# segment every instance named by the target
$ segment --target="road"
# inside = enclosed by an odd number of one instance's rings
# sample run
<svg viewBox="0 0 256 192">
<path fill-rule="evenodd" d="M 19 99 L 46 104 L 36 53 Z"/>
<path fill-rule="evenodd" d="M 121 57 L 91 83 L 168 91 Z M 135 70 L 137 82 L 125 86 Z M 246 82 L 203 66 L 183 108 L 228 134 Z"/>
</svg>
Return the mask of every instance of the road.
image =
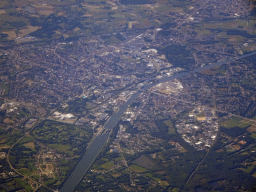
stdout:
<svg viewBox="0 0 256 192">
<path fill-rule="evenodd" d="M 33 179 L 32 179 L 28 176 L 26 176 L 22 174 L 17 170 L 13 167 L 10 161 L 10 154 L 13 147 L 18 144 L 21 140 L 34 131 L 37 126 L 38 125 L 45 120 L 50 116 L 54 113 L 53 112 L 60 106 L 55 107 L 57 108 L 51 110 L 45 117 L 39 119 L 37 123 L 33 125 L 33 126 L 29 131 L 25 132 L 23 136 L 16 141 L 16 142 L 11 145 L 8 151 L 6 158 L 6 160 L 12 170 L 21 176 L 24 176 L 22 177 L 26 178 L 32 182 L 36 183 L 38 185 L 37 187 L 38 189 L 41 185 L 42 186 L 51 191 L 56 191 L 52 189 L 40 182 L 38 182 Z M 68 101 L 66 100 L 62 103 L 66 103 Z"/>
<path fill-rule="evenodd" d="M 42 183 L 36 181 L 27 176 L 24 175 L 17 170 L 13 167 L 10 161 L 10 153 L 13 147 L 19 143 L 19 142 L 33 131 L 36 126 L 44 120 L 47 118 L 44 118 L 40 120 L 32 127 L 34 128 L 30 129 L 31 130 L 27 132 L 20 138 L 9 148 L 6 158 L 7 163 L 9 164 L 10 168 L 18 174 L 24 177 L 25 178 L 26 178 L 32 182 L 37 184 L 38 185 L 37 188 L 39 188 L 39 186 L 42 186 L 51 191 L 55 191 L 51 189 Z"/>
<path fill-rule="evenodd" d="M 141 93 L 160 83 L 171 81 L 175 80 L 175 79 L 184 77 L 194 73 L 201 72 L 201 71 L 226 64 L 256 54 L 256 52 L 252 52 L 235 58 L 231 58 L 225 61 L 221 61 L 216 63 L 192 70 L 191 72 L 187 72 L 177 73 L 171 76 L 158 79 L 153 78 L 148 80 L 149 83 L 145 85 L 142 89 L 135 92 L 119 110 L 116 114 L 114 114 L 109 118 L 104 127 L 104 131 L 94 139 L 90 146 L 88 147 L 86 152 L 78 163 L 75 168 L 67 179 L 64 183 L 60 189 L 60 192 L 71 192 L 75 190 L 75 189 L 94 162 L 98 155 L 106 144 L 111 132 L 120 120 L 123 114 L 126 110 Z"/>
</svg>

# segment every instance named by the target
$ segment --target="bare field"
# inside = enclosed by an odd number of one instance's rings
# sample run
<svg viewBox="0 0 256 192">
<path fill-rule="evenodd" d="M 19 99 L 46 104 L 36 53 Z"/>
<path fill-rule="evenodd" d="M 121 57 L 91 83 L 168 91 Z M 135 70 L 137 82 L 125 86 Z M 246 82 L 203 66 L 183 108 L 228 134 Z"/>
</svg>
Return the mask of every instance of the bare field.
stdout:
<svg viewBox="0 0 256 192">
<path fill-rule="evenodd" d="M 84 7 L 90 8 L 88 9 L 94 10 L 102 8 L 102 6 L 89 5 L 86 3 L 82 3 L 80 4 Z"/>
<path fill-rule="evenodd" d="M 38 13 L 41 15 L 48 16 L 54 13 L 54 11 L 52 10 L 40 10 Z"/>
<path fill-rule="evenodd" d="M 42 27 L 34 26 L 27 26 L 26 28 L 19 30 L 20 33 L 16 36 L 23 37 L 29 34 L 30 33 L 31 33 L 41 28 Z"/>
<path fill-rule="evenodd" d="M 3 34 L 7 34 L 8 35 L 7 39 L 10 40 L 12 40 L 16 38 L 17 36 L 16 32 L 14 30 L 12 31 L 2 32 Z"/>
<path fill-rule="evenodd" d="M 0 14 L 5 14 L 7 12 L 3 9 L 0 9 Z"/>
<path fill-rule="evenodd" d="M 8 118 L 5 118 L 3 121 L 4 123 L 9 124 L 14 124 L 16 122 Z"/>
<path fill-rule="evenodd" d="M 28 142 L 30 143 L 25 143 L 24 146 L 28 148 L 33 149 L 35 148 L 34 142 Z"/>
<path fill-rule="evenodd" d="M 218 73 L 218 71 L 211 69 L 207 69 L 205 70 L 200 72 L 201 74 L 208 75 L 216 75 L 214 74 Z"/>
<path fill-rule="evenodd" d="M 41 9 L 54 9 L 54 7 L 50 5 L 40 4 L 34 4 L 32 5 L 34 8 Z"/>
<path fill-rule="evenodd" d="M 254 126 L 251 126 L 246 130 L 252 133 L 255 132 L 256 132 L 256 125 L 252 125 Z"/>
</svg>

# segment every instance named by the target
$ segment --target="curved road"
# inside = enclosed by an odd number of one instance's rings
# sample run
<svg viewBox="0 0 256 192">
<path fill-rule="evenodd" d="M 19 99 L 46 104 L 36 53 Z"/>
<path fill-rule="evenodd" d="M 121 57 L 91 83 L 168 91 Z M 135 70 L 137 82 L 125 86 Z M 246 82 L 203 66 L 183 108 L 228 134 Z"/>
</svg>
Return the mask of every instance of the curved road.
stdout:
<svg viewBox="0 0 256 192">
<path fill-rule="evenodd" d="M 134 93 L 120 109 L 117 113 L 112 115 L 107 122 L 104 127 L 104 131 L 94 139 L 72 172 L 63 184 L 61 188 L 60 187 L 60 192 L 70 192 L 75 191 L 75 189 L 91 166 L 107 142 L 112 130 L 117 124 L 121 118 L 123 114 L 129 106 L 139 95 L 139 94 L 156 85 L 163 82 L 172 81 L 178 78 L 183 78 L 181 77 L 187 76 L 194 73 L 200 72 L 204 70 L 223 65 L 224 64 L 248 57 L 256 54 L 256 52 L 252 52 L 235 58 L 231 58 L 225 61 L 222 61 L 202 67 L 193 70 L 189 72 L 184 72 L 175 74 L 169 77 L 165 77 L 160 79 L 149 79 L 148 81 L 156 80 L 154 83 L 149 83 L 140 90 Z"/>
</svg>

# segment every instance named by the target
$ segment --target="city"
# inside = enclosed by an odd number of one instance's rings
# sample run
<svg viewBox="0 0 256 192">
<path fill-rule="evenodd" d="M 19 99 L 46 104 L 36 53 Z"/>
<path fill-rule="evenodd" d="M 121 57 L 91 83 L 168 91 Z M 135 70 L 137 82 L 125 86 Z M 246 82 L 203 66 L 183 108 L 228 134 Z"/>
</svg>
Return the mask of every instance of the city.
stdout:
<svg viewBox="0 0 256 192">
<path fill-rule="evenodd" d="M 0 47 L 0 158 L 1 162 L 0 173 L 1 184 L 0 189 L 4 191 L 55 191 L 60 189 L 83 156 L 100 137 L 110 136 L 77 187 L 76 191 L 104 191 L 119 190 L 132 191 L 151 190 L 164 191 L 251 190 L 255 185 L 256 140 L 255 65 L 255 54 L 228 62 L 230 59 L 253 53 L 256 49 L 255 21 L 253 13 L 253 2 L 238 0 L 220 0 L 172 2 L 165 0 L 153 0 L 146 3 L 142 0 L 137 3 L 130 1 L 77 1 L 73 4 L 68 1 L 57 1 L 39 0 L 34 2 L 16 1 L 12 4 L 0 3 L 0 17 L 20 18 L 20 24 L 11 20 L 0 31 L 1 36 Z M 119 120 L 113 127 L 105 127 L 111 118 L 124 109 Z M 227 63 L 193 73 L 191 71 L 223 61 Z M 174 77 L 184 73 L 188 75 L 160 83 L 161 79 Z M 134 100 L 125 108 L 124 106 L 135 96 Z"/>
</svg>

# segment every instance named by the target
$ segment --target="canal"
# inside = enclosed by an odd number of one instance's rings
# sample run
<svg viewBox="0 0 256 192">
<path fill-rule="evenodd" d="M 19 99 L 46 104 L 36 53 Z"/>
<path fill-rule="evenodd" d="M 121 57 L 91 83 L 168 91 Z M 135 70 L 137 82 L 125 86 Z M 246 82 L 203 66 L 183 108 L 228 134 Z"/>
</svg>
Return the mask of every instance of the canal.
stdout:
<svg viewBox="0 0 256 192">
<path fill-rule="evenodd" d="M 74 191 L 77 186 L 83 178 L 86 173 L 92 165 L 95 160 L 107 142 L 110 135 L 111 131 L 103 131 L 102 134 L 98 135 L 92 142 L 72 172 L 66 180 L 62 186 L 59 191 L 62 192 L 70 192 Z M 117 124 L 126 110 L 139 95 L 139 94 L 156 85 L 163 82 L 172 81 L 178 78 L 182 78 L 182 77 L 208 69 L 232 62 L 241 59 L 254 55 L 256 52 L 252 52 L 235 58 L 231 58 L 225 61 L 222 61 L 202 67 L 189 72 L 185 72 L 177 73 L 171 76 L 158 79 L 149 79 L 152 81 L 154 80 L 154 83 L 149 83 L 142 88 L 142 89 L 135 92 L 119 110 L 116 114 L 113 114 L 105 124 L 104 128 L 112 130 Z"/>
</svg>

